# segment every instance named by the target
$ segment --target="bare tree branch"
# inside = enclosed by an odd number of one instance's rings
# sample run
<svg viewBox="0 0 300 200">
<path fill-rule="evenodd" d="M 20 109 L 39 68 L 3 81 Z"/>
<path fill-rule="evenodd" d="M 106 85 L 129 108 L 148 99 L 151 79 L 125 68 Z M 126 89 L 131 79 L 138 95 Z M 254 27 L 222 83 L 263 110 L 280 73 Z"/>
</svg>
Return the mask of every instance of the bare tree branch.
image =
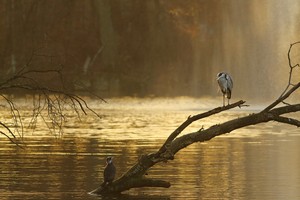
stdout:
<svg viewBox="0 0 300 200">
<path fill-rule="evenodd" d="M 165 151 L 170 143 L 171 142 L 187 127 L 192 123 L 195 121 L 199 120 L 221 112 L 227 110 L 237 107 L 240 107 L 246 102 L 242 100 L 239 101 L 234 103 L 226 106 L 218 107 L 214 109 L 207 112 L 196 115 L 191 117 L 191 116 L 188 117 L 186 121 L 181 124 L 167 139 L 158 152 L 158 154 L 159 154 Z"/>
<path fill-rule="evenodd" d="M 299 83 L 293 86 L 290 90 L 286 91 L 284 95 L 281 96 L 275 101 L 263 110 L 262 112 L 265 112 L 270 110 L 276 106 L 280 103 L 282 102 L 283 103 L 285 99 L 286 99 L 296 90 L 300 87 L 300 81 Z M 286 104 L 285 102 L 284 104 Z"/>
<path fill-rule="evenodd" d="M 215 137 L 224 134 L 229 133 L 237 129 L 261 123 L 265 123 L 271 121 L 276 121 L 293 125 L 299 126 L 299 121 L 291 118 L 281 117 L 280 115 L 286 114 L 292 112 L 300 112 L 300 103 L 295 105 L 285 106 L 278 108 L 272 110 L 268 112 L 261 112 L 249 115 L 244 117 L 238 118 L 225 122 L 221 124 L 214 125 L 206 129 L 200 129 L 199 131 L 187 134 L 186 134 L 171 141 L 164 151 L 160 151 L 146 155 L 142 155 L 136 164 L 131 167 L 125 174 L 111 184 L 104 187 L 102 186 L 91 192 L 95 194 L 118 193 L 127 190 L 134 187 L 143 185 L 144 178 L 144 174 L 146 174 L 148 169 L 154 165 L 160 162 L 164 162 L 168 160 L 173 160 L 176 153 L 190 145 L 196 142 L 202 142 L 210 140 Z M 195 116 L 208 115 L 203 113 Z M 165 187 L 159 184 L 158 183 L 157 187 Z M 216 112 L 212 110 L 208 112 Z"/>
<path fill-rule="evenodd" d="M 300 67 L 300 66 L 298 63 L 294 65 L 292 64 L 291 55 L 292 47 L 295 45 L 300 44 L 300 41 L 290 44 L 290 46 L 287 54 L 288 58 L 288 62 L 290 70 L 289 71 L 289 75 L 288 82 L 286 87 L 278 98 L 277 100 L 276 100 L 262 111 L 263 112 L 264 112 L 268 111 L 276 106 L 280 103 L 283 102 L 281 103 L 287 104 L 287 103 L 283 101 L 288 98 L 292 92 L 293 93 L 300 85 L 300 82 L 296 83 L 298 84 L 293 84 L 292 81 L 292 77 L 293 71 L 296 67 Z M 292 89 L 289 90 L 289 89 L 292 85 Z"/>
<path fill-rule="evenodd" d="M 62 80 L 62 75 L 60 70 L 26 70 L 23 68 L 17 72 L 13 75 L 0 83 L 0 90 L 3 94 L 6 91 L 21 90 L 32 93 L 33 99 L 34 105 L 33 103 L 32 117 L 28 125 L 28 128 L 36 128 L 37 118 L 40 117 L 46 126 L 51 130 L 59 133 L 57 134 L 62 135 L 62 128 L 65 121 L 66 114 L 64 114 L 68 109 L 68 107 L 75 111 L 79 118 L 81 113 L 87 115 L 90 111 L 94 116 L 100 117 L 100 115 L 93 110 L 82 97 L 67 91 Z M 24 132 L 23 128 L 24 126 L 22 118 L 18 108 L 16 107 L 15 103 L 4 95 L 0 95 L 8 104 L 10 108 L 11 113 L 14 123 L 15 130 L 19 135 L 19 136 L 23 137 Z M 44 75 L 50 76 L 51 74 L 56 77 L 57 76 L 62 89 L 52 88 L 48 87 L 34 77 Z M 10 129 L 9 133 L 15 137 L 14 133 Z M 32 62 L 30 58 L 28 62 Z M 5 133 L 7 137 L 9 135 Z M 37 98 L 35 97 L 37 94 Z M 45 116 L 45 112 L 47 113 Z"/>
<path fill-rule="evenodd" d="M 14 144 L 23 149 L 24 149 L 19 143 L 14 141 L 12 138 L 2 131 L 0 131 L 0 135 L 1 134 L 8 138 L 9 141 Z"/>
<path fill-rule="evenodd" d="M 21 116 L 19 111 L 16 107 L 13 101 L 12 101 L 5 96 L 1 94 L 0 96 L 5 99 L 8 104 L 10 107 L 11 115 L 14 120 L 15 125 L 16 127 L 19 127 L 19 122 L 20 124 L 21 129 L 19 132 L 19 129 L 17 128 L 16 131 L 21 138 L 23 138 L 23 132 L 24 134 L 23 128 L 23 124 Z M 21 131 L 21 134 L 20 132 Z"/>
</svg>

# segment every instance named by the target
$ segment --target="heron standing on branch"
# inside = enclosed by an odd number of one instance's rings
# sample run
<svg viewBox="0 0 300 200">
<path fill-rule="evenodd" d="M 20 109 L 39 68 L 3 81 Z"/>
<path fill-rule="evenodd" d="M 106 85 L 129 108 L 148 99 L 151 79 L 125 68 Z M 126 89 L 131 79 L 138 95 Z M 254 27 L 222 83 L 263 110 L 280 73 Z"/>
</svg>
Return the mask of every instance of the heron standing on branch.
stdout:
<svg viewBox="0 0 300 200">
<path fill-rule="evenodd" d="M 227 97 L 228 101 L 228 106 L 229 104 L 229 100 L 231 97 L 232 90 L 233 86 L 233 82 L 232 79 L 229 74 L 228 74 L 224 72 L 221 72 L 217 74 L 217 81 L 220 89 L 223 95 L 223 106 L 225 106 L 225 96 Z"/>
</svg>

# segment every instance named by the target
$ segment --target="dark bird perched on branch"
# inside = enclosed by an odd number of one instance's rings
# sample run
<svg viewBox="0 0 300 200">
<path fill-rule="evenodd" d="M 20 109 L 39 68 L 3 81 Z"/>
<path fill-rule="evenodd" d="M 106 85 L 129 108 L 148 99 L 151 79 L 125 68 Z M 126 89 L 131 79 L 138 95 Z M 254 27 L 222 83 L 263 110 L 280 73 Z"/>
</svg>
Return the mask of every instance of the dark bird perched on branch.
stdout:
<svg viewBox="0 0 300 200">
<path fill-rule="evenodd" d="M 225 73 L 226 72 L 221 72 L 217 74 L 217 81 L 221 91 L 223 95 L 223 106 L 225 106 L 225 96 L 227 97 L 228 101 L 228 106 L 229 104 L 229 100 L 231 97 L 232 90 L 233 86 L 233 82 L 232 79 L 229 74 Z"/>
<path fill-rule="evenodd" d="M 113 158 L 111 157 L 107 157 L 106 159 L 106 163 L 107 163 L 103 173 L 104 181 L 102 184 L 102 186 L 105 186 L 113 181 L 115 177 L 116 171 L 116 169 L 112 161 Z"/>
</svg>

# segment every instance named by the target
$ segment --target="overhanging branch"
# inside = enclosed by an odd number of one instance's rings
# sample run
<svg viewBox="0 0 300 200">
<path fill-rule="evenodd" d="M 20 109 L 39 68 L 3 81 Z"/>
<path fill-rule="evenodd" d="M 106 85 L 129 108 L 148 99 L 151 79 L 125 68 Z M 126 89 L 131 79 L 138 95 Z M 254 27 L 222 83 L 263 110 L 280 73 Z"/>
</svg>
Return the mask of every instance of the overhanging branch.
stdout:
<svg viewBox="0 0 300 200">
<path fill-rule="evenodd" d="M 4 95 L 6 91 L 18 91 L 25 91 L 26 94 L 32 94 L 33 102 L 37 101 L 39 102 L 33 104 L 33 110 L 32 117 L 28 125 L 29 128 L 36 128 L 37 118 L 41 117 L 46 126 L 52 131 L 61 135 L 62 129 L 66 114 L 65 113 L 71 110 L 76 112 L 77 116 L 80 118 L 81 113 L 87 115 L 89 111 L 98 117 L 101 116 L 91 108 L 83 98 L 69 91 L 65 88 L 61 72 L 60 70 L 28 70 L 24 67 L 10 77 L 0 83 L 0 90 L 2 94 L 0 96 L 8 103 L 15 129 L 14 132 L 19 134 L 20 137 L 23 137 L 23 132 L 24 124 L 20 113 L 14 102 L 10 98 L 10 96 Z M 51 88 L 46 85 L 36 77 L 42 77 L 47 75 L 50 75 L 57 79 L 60 86 Z M 6 128 L 2 134 L 11 139 L 13 139 L 11 132 Z M 35 98 L 37 94 L 38 98 Z"/>
</svg>

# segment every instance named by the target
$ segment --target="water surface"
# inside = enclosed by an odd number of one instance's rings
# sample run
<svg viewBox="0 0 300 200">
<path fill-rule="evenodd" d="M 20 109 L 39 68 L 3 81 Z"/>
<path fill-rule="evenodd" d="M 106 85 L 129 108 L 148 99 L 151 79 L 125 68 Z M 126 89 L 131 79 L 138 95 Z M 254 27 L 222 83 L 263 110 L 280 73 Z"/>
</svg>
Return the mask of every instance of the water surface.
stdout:
<svg viewBox="0 0 300 200">
<path fill-rule="evenodd" d="M 276 123 L 268 123 L 241 129 L 227 135 L 219 137 L 207 142 L 194 144 L 176 154 L 175 160 L 155 166 L 148 173 L 148 177 L 161 178 L 171 182 L 171 188 L 165 189 L 156 188 L 132 189 L 121 196 L 108 198 L 92 196 L 87 193 L 100 185 L 106 156 L 112 155 L 117 169 L 117 176 L 119 176 L 135 163 L 139 155 L 156 151 L 172 131 L 189 116 L 204 111 L 206 107 L 212 106 L 215 102 L 208 105 L 196 99 L 187 99 L 167 100 L 158 102 L 154 100 L 143 101 L 134 99 L 112 100 L 108 105 L 100 105 L 96 107 L 103 116 L 99 119 L 90 115 L 80 120 L 71 117 L 65 125 L 64 134 L 60 137 L 48 134 L 46 127 L 38 127 L 35 133 L 25 133 L 24 141 L 26 145 L 25 149 L 20 149 L 2 137 L 0 141 L 0 199 L 22 200 L 27 199 L 152 199 L 276 199 L 300 199 L 300 134 L 297 128 Z M 203 126 L 205 128 L 228 119 L 246 115 L 255 111 L 248 108 L 243 110 L 235 109 L 192 124 L 183 134 L 197 130 Z"/>
</svg>

